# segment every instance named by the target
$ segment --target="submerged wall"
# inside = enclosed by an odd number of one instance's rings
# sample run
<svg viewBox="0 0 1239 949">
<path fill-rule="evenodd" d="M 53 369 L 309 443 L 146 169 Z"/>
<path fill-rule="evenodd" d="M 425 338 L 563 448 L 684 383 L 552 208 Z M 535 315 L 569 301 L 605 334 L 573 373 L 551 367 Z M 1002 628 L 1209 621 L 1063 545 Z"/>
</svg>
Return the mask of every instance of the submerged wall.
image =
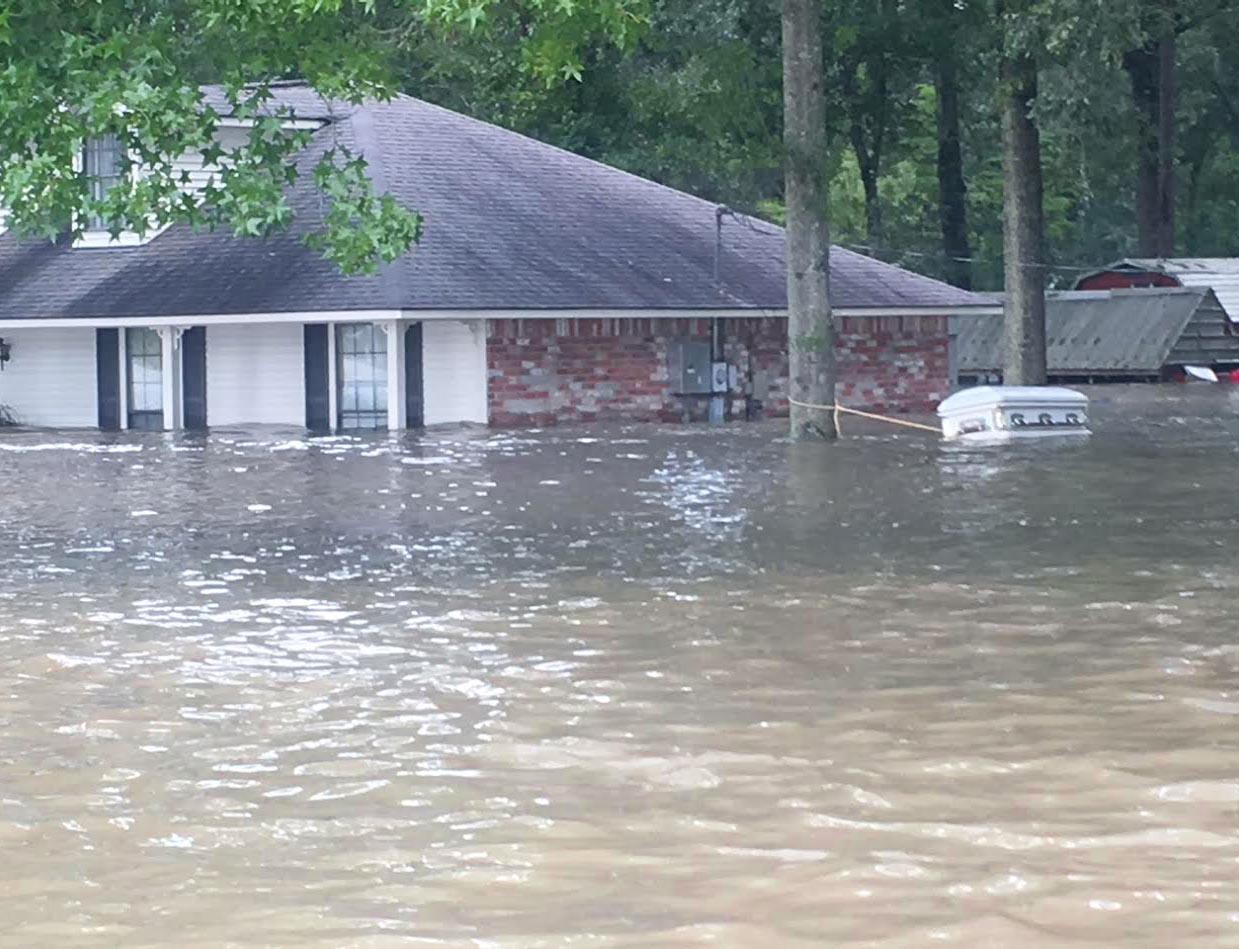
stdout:
<svg viewBox="0 0 1239 949">
<path fill-rule="evenodd" d="M 306 416 L 303 325 L 299 323 L 217 324 L 206 329 L 207 420 L 210 427 L 252 424 L 304 425 Z"/>
<path fill-rule="evenodd" d="M 488 393 L 491 424 L 513 426 L 610 419 L 675 421 L 702 418 L 707 410 L 707 400 L 680 397 L 678 340 L 709 340 L 709 319 L 524 319 L 489 321 L 487 333 Z M 950 392 L 947 316 L 905 316 L 901 317 L 848 317 L 837 319 L 838 397 L 843 404 L 876 411 L 915 412 L 928 410 Z M 730 393 L 731 416 L 780 415 L 787 413 L 787 322 L 781 318 L 726 319 L 725 352 L 735 380 Z"/>
<path fill-rule="evenodd" d="M 11 345 L 11 359 L 0 371 L 0 403 L 11 410 L 16 421 L 23 425 L 55 427 L 94 427 L 97 423 L 97 403 L 95 330 L 91 328 L 54 328 L 44 329 L 2 329 L 0 335 Z"/>
</svg>

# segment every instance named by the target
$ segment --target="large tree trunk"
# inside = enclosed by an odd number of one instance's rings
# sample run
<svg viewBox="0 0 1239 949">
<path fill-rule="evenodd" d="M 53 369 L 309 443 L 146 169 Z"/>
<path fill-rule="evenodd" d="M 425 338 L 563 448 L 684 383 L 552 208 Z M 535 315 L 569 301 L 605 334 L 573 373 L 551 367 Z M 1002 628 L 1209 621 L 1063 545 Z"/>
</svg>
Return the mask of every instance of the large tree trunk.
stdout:
<svg viewBox="0 0 1239 949">
<path fill-rule="evenodd" d="M 1005 289 L 1004 318 L 1004 382 L 1008 385 L 1043 385 L 1046 381 L 1045 282 L 1043 258 L 1043 191 L 1039 131 L 1031 111 L 1037 95 L 1037 73 L 1035 61 L 1027 56 L 1006 59 L 1003 64 L 1003 171 L 1004 177 L 1003 232 Z"/>
<path fill-rule="evenodd" d="M 937 171 L 939 191 L 939 212 L 947 281 L 966 290 L 972 288 L 971 250 L 968 233 L 966 201 L 966 185 L 963 170 L 958 71 L 953 59 L 947 54 L 939 62 L 934 76 L 937 102 Z"/>
<path fill-rule="evenodd" d="M 1173 32 L 1168 31 L 1138 49 L 1127 52 L 1122 59 L 1129 78 L 1133 103 L 1138 115 L 1137 180 L 1137 217 L 1139 254 L 1149 257 L 1166 257 L 1174 254 L 1175 230 L 1176 42 Z"/>
<path fill-rule="evenodd" d="M 783 0 L 782 13 L 786 228 L 790 418 L 792 439 L 833 438 L 836 434 L 831 409 L 806 406 L 833 406 L 835 399 L 834 331 L 828 291 L 829 246 L 825 180 L 826 133 L 823 68 L 818 0 Z"/>
</svg>

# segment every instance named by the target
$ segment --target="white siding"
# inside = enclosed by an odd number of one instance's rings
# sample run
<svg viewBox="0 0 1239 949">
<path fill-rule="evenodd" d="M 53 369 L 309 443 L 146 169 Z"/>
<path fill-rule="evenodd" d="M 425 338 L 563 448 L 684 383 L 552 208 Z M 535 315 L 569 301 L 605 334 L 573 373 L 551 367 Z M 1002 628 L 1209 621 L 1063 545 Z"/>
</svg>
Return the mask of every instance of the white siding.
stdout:
<svg viewBox="0 0 1239 949">
<path fill-rule="evenodd" d="M 488 419 L 486 345 L 485 323 L 481 320 L 457 321 L 423 321 L 424 416 L 426 425 L 456 422 L 486 423 Z"/>
<path fill-rule="evenodd" d="M 209 426 L 272 424 L 305 426 L 305 391 L 302 323 L 282 324 L 234 324 L 209 326 L 206 331 L 207 419 Z"/>
<path fill-rule="evenodd" d="M 199 194 L 218 170 L 218 166 L 206 164 L 201 152 L 194 151 L 185 154 L 174 160 L 173 167 L 178 183 L 182 172 L 188 173 L 188 182 L 180 185 L 185 192 Z M 248 129 L 221 128 L 216 130 L 216 140 L 226 152 L 245 144 L 248 139 Z"/>
<path fill-rule="evenodd" d="M 69 329 L 0 329 L 0 334 L 11 346 L 11 359 L 0 372 L 0 403 L 8 407 L 22 424 L 36 426 L 67 427 L 94 427 L 98 425 L 95 338 L 95 329 L 73 328 Z"/>
</svg>

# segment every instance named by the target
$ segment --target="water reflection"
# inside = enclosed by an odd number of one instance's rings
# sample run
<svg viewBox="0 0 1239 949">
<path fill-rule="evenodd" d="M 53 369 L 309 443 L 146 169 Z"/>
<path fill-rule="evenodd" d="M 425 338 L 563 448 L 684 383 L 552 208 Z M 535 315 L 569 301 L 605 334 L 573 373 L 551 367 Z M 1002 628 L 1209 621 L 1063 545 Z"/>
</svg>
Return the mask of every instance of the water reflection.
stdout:
<svg viewBox="0 0 1239 949">
<path fill-rule="evenodd" d="M 5 433 L 0 439 L 0 571 L 0 882 L 11 895 L 0 933 L 7 944 L 385 944 L 410 937 L 445 945 L 752 945 L 1238 942 L 1236 788 L 1239 649 L 1233 644 L 1239 534 L 1233 487 L 1239 425 L 1228 391 L 1220 388 L 1100 390 L 1096 438 L 1075 447 L 975 451 L 863 429 L 839 449 L 782 444 L 777 427 L 567 429 L 535 433 L 443 432 L 419 438 L 308 438 L 293 432 L 217 432 L 206 438 Z"/>
</svg>

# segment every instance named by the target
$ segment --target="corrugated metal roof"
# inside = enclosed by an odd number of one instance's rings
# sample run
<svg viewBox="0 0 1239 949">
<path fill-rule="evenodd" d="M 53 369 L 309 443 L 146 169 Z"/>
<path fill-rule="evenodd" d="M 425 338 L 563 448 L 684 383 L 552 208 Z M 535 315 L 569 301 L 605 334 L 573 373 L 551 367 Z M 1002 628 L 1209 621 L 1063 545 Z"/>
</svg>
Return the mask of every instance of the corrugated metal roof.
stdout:
<svg viewBox="0 0 1239 949">
<path fill-rule="evenodd" d="M 1177 275 L 1181 273 L 1210 273 L 1239 275 L 1239 258 L 1126 258 L 1124 262 L 1146 269 L 1156 270 Z"/>
<path fill-rule="evenodd" d="M 1231 322 L 1239 322 L 1239 257 L 1215 258 L 1126 258 L 1111 265 L 1105 270 L 1140 270 L 1164 273 L 1178 279 L 1183 286 L 1193 288 L 1208 288 L 1213 290 Z"/>
<path fill-rule="evenodd" d="M 1208 289 L 1152 289 L 1069 292 L 1047 295 L 1047 361 L 1050 374 L 1079 373 L 1150 375 L 1158 373 L 1199 307 L 1216 301 Z M 1003 321 L 1001 317 L 976 316 L 960 321 L 960 332 L 957 341 L 959 370 L 964 372 L 999 371 L 1002 365 Z M 1239 337 L 1235 337 L 1234 350 L 1239 360 Z"/>
</svg>

